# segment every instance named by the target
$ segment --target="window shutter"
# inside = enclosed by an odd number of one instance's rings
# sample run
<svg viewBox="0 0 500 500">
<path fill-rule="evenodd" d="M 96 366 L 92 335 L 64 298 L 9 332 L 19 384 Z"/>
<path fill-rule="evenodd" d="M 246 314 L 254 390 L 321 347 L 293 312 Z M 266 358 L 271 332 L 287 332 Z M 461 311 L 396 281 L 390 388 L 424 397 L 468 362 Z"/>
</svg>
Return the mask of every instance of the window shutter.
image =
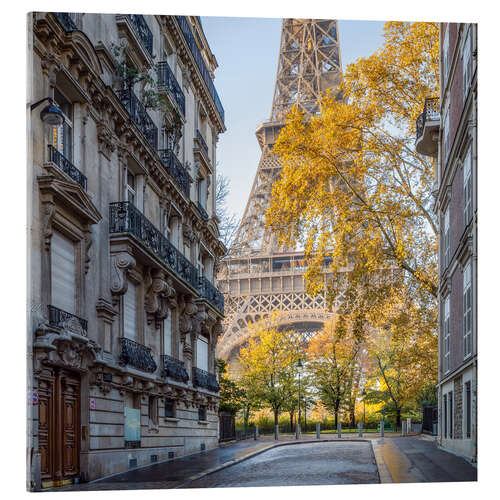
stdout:
<svg viewBox="0 0 500 500">
<path fill-rule="evenodd" d="M 75 315 L 75 293 L 76 289 L 75 278 L 75 247 L 73 242 L 58 232 L 54 231 L 51 244 L 51 290 L 52 296 L 51 300 L 53 306 Z"/>
<path fill-rule="evenodd" d="M 462 60 L 463 68 L 463 86 L 464 102 L 467 96 L 469 85 L 470 85 L 472 68 L 471 47 L 470 30 L 469 28 L 466 38 L 464 46 L 463 55 L 463 62 Z"/>
<path fill-rule="evenodd" d="M 208 340 L 202 337 L 197 337 L 197 367 L 203 370 L 208 371 Z"/>
<path fill-rule="evenodd" d="M 136 337 L 136 302 L 137 294 L 135 285 L 129 281 L 127 291 L 124 295 L 123 306 L 124 304 L 124 337 L 135 341 Z"/>
</svg>

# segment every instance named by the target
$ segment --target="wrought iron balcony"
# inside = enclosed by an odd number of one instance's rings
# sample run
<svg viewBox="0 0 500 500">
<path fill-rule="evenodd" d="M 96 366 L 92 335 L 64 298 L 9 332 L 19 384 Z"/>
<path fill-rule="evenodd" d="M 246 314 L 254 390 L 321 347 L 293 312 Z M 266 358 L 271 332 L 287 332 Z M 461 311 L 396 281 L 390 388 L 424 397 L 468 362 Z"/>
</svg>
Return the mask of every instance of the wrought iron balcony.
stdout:
<svg viewBox="0 0 500 500">
<path fill-rule="evenodd" d="M 73 180 L 77 183 L 85 190 L 87 189 L 87 180 L 86 176 L 81 173 L 66 157 L 55 148 L 51 145 L 48 146 L 49 152 L 49 161 L 54 163 L 58 168 L 64 172 Z"/>
<path fill-rule="evenodd" d="M 198 129 L 197 131 L 196 138 L 202 147 L 204 151 L 208 154 L 208 147 L 200 131 Z"/>
<path fill-rule="evenodd" d="M 219 392 L 220 389 L 219 384 L 215 375 L 208 372 L 199 368 L 193 367 L 193 385 L 196 387 L 201 387 L 213 392 Z"/>
<path fill-rule="evenodd" d="M 209 72 L 206 66 L 188 22 L 186 16 L 175 16 L 177 21 L 178 22 L 185 39 L 190 49 L 197 66 L 207 87 L 222 120 L 223 123 L 225 119 L 224 114 L 224 109 L 221 103 L 218 95 Z"/>
<path fill-rule="evenodd" d="M 65 13 L 57 12 L 58 13 L 54 13 L 54 14 L 57 18 L 67 33 L 78 29 L 76 25 L 71 17 L 69 13 Z"/>
<path fill-rule="evenodd" d="M 151 56 L 153 55 L 153 35 L 145 20 L 143 15 L 138 15 L 132 14 L 128 16 L 134 29 L 144 45 L 146 49 Z"/>
<path fill-rule="evenodd" d="M 172 95 L 184 117 L 185 113 L 185 96 L 167 61 L 163 61 L 158 63 L 158 86 L 168 89 Z"/>
<path fill-rule="evenodd" d="M 116 202 L 110 204 L 110 224 L 109 228 L 110 234 L 123 233 L 128 233 L 135 237 L 141 244 L 149 250 L 160 260 L 173 271 L 198 291 L 199 284 L 198 270 L 189 261 L 147 218 L 130 202 Z"/>
<path fill-rule="evenodd" d="M 131 88 L 118 91 L 117 94 L 121 102 L 128 112 L 131 119 L 138 127 L 151 145 L 155 150 L 157 149 L 158 133 L 158 129 L 147 112 L 144 106 L 135 94 Z"/>
<path fill-rule="evenodd" d="M 119 338 L 121 346 L 120 362 L 125 365 L 130 365 L 138 369 L 150 373 L 152 373 L 158 368 L 151 354 L 151 349 L 132 340 L 124 337 Z"/>
<path fill-rule="evenodd" d="M 209 216 L 205 209 L 199 201 L 197 203 L 197 207 L 201 214 L 204 220 L 207 221 L 209 220 Z"/>
<path fill-rule="evenodd" d="M 54 306 L 48 304 L 48 311 L 49 325 L 56 328 L 63 328 L 65 325 L 74 321 L 78 322 L 85 335 L 87 335 L 88 328 L 88 324 L 87 320 L 81 318 L 73 314 L 69 313 Z"/>
<path fill-rule="evenodd" d="M 433 155 L 437 153 L 438 146 L 437 145 L 440 118 L 439 97 L 425 99 L 424 109 L 421 115 L 417 118 L 416 125 L 416 140 L 415 138 L 417 152 L 427 155 Z"/>
<path fill-rule="evenodd" d="M 220 311 L 224 314 L 224 296 L 208 279 L 204 277 L 200 277 L 200 292 L 202 297 L 206 299 L 216 307 Z"/>
<path fill-rule="evenodd" d="M 175 380 L 180 381 L 185 383 L 189 380 L 189 376 L 184 366 L 184 362 L 181 361 L 171 356 L 167 355 L 161 355 L 162 365 L 162 377 L 169 377 Z"/>
<path fill-rule="evenodd" d="M 189 199 L 190 195 L 190 178 L 188 173 L 173 151 L 169 149 L 158 150 L 158 153 L 163 164 L 167 171 L 173 178 Z"/>
</svg>

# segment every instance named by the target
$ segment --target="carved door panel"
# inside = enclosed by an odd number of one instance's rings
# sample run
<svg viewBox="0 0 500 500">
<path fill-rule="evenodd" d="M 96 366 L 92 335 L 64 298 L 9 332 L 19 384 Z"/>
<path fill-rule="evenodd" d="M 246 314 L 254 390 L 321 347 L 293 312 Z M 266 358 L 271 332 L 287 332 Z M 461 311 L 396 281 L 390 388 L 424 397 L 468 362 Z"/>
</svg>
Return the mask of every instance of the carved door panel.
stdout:
<svg viewBox="0 0 500 500">
<path fill-rule="evenodd" d="M 41 481 L 52 480 L 53 475 L 54 457 L 54 378 L 44 378 L 39 380 L 39 384 L 38 391 L 39 395 L 38 410 L 38 445 L 41 461 Z"/>
<path fill-rule="evenodd" d="M 78 475 L 79 469 L 79 443 L 80 427 L 79 423 L 80 417 L 79 413 L 80 383 L 79 379 L 69 374 L 63 373 L 61 383 L 61 402 L 62 416 L 61 414 L 62 439 L 61 443 L 63 448 L 62 453 L 62 472 L 63 480 L 69 479 Z"/>
</svg>

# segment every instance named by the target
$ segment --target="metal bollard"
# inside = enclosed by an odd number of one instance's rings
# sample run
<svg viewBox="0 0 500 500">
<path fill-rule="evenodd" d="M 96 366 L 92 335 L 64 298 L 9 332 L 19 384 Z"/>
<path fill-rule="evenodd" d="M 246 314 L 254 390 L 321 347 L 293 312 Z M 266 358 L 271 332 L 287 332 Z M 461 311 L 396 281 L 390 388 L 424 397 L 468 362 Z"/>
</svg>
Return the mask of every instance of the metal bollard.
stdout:
<svg viewBox="0 0 500 500">
<path fill-rule="evenodd" d="M 316 435 L 317 439 L 320 439 L 320 423 L 316 423 Z"/>
<path fill-rule="evenodd" d="M 341 438 L 341 422 L 338 422 L 337 426 L 337 430 L 338 438 Z"/>
<path fill-rule="evenodd" d="M 279 438 L 279 427 L 277 424 L 275 427 L 275 440 L 278 440 Z"/>
<path fill-rule="evenodd" d="M 254 440 L 257 440 L 259 437 L 259 429 L 257 425 L 255 426 L 254 435 Z"/>
<path fill-rule="evenodd" d="M 300 426 L 297 422 L 295 429 L 295 436 L 297 440 L 300 438 Z"/>
<path fill-rule="evenodd" d="M 402 435 L 403 437 L 407 435 L 407 423 L 406 421 L 402 421 Z"/>
<path fill-rule="evenodd" d="M 381 437 L 384 437 L 384 419 L 381 419 L 380 424 L 380 433 Z"/>
<path fill-rule="evenodd" d="M 363 426 L 362 422 L 358 422 L 358 436 L 361 437 L 363 436 Z"/>
</svg>

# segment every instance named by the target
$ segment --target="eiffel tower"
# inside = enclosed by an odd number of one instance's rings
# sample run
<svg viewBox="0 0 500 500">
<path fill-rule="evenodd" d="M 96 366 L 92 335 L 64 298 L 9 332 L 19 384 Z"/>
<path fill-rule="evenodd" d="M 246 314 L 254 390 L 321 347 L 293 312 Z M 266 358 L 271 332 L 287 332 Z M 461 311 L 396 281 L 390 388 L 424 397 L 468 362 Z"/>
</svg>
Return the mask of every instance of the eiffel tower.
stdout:
<svg viewBox="0 0 500 500">
<path fill-rule="evenodd" d="M 311 297 L 306 293 L 303 275 L 305 268 L 303 252 L 279 246 L 275 235 L 265 227 L 265 214 L 270 202 L 273 184 L 280 176 L 282 167 L 278 158 L 272 150 L 289 111 L 295 103 L 310 116 L 318 114 L 320 94 L 328 89 L 337 89 L 341 76 L 341 63 L 336 20 L 302 19 L 283 19 L 279 57 L 270 121 L 259 125 L 255 133 L 261 149 L 261 157 L 247 204 L 230 253 L 222 262 L 218 276 L 218 287 L 224 293 L 226 314 L 224 333 L 218 344 L 218 356 L 229 361 L 234 369 L 240 347 L 246 343 L 249 333 L 247 324 L 257 321 L 275 311 L 282 311 L 280 327 L 292 330 L 305 342 L 333 316 L 333 312 L 328 310 L 323 296 Z M 325 268 L 324 278 L 325 282 L 331 277 Z"/>
</svg>

